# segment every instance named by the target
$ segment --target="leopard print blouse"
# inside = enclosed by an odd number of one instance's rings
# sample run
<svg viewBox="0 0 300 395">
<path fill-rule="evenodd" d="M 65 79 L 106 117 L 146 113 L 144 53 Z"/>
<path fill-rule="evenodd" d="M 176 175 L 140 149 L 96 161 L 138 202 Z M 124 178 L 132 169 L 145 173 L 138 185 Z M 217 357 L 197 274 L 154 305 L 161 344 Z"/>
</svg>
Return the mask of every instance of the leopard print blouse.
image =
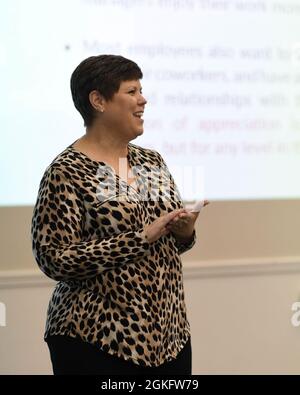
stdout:
<svg viewBox="0 0 300 395">
<path fill-rule="evenodd" d="M 57 282 L 48 307 L 45 339 L 51 335 L 65 335 L 78 338 L 97 346 L 103 351 L 142 366 L 158 366 L 175 358 L 190 337 L 190 326 L 187 318 L 183 283 L 181 255 L 195 244 L 195 230 L 189 245 L 179 244 L 172 234 L 163 236 L 155 242 L 148 243 L 142 228 L 160 216 L 183 206 L 179 193 L 167 166 L 158 152 L 129 143 L 127 159 L 136 177 L 136 187 L 129 185 L 106 163 L 93 160 L 70 145 L 52 161 L 45 171 L 41 181 L 33 214 L 31 230 L 33 254 L 41 270 Z M 149 178 L 153 187 L 151 197 L 149 193 Z M 164 188 L 165 182 L 169 182 L 170 188 Z"/>
</svg>

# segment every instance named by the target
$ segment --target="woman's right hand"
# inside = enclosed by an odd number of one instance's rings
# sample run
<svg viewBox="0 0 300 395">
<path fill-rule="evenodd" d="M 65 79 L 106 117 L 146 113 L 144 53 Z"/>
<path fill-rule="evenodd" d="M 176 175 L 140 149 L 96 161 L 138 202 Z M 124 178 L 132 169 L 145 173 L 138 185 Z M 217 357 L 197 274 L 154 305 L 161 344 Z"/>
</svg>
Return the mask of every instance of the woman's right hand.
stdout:
<svg viewBox="0 0 300 395">
<path fill-rule="evenodd" d="M 175 218 L 181 213 L 184 212 L 184 209 L 179 209 L 173 211 L 158 218 L 150 224 L 145 227 L 144 229 L 144 233 L 146 237 L 148 242 L 151 243 L 157 240 L 162 236 L 166 235 L 171 231 L 166 228 L 167 224 Z"/>
</svg>

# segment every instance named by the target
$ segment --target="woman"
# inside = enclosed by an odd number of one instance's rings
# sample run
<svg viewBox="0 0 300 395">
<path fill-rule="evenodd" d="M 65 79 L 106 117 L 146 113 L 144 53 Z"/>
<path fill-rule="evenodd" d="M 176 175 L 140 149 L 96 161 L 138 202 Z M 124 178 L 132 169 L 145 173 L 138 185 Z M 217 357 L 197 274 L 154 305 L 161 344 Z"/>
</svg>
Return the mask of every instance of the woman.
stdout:
<svg viewBox="0 0 300 395">
<path fill-rule="evenodd" d="M 71 88 L 74 105 L 83 117 L 87 132 L 57 156 L 47 168 L 41 181 L 32 221 L 32 242 L 34 255 L 39 266 L 46 275 L 58 282 L 49 303 L 45 336 L 50 352 L 54 374 L 191 374 L 191 355 L 190 328 L 186 314 L 180 254 L 192 247 L 195 242 L 194 225 L 198 214 L 188 212 L 184 209 L 174 182 L 161 156 L 155 151 L 139 147 L 129 142 L 143 133 L 143 113 L 147 102 L 141 91 L 142 72 L 136 63 L 121 56 L 103 55 L 91 57 L 80 63 L 73 73 L 71 79 Z"/>
</svg>

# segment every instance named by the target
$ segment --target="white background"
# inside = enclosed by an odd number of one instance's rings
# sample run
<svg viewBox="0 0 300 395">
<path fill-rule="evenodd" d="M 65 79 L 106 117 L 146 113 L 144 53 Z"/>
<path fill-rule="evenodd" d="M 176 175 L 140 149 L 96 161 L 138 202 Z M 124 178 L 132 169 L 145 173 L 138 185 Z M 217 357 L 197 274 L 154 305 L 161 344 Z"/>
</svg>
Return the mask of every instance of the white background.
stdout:
<svg viewBox="0 0 300 395">
<path fill-rule="evenodd" d="M 300 164 L 300 23 L 300 2 L 285 0 L 245 1 L 239 0 L 217 1 L 185 0 L 121 1 L 90 0 L 14 1 L 2 0 L 0 7 L 0 116 L 1 134 L 0 155 L 1 175 L 0 205 L 29 205 L 34 203 L 39 183 L 45 169 L 55 156 L 84 133 L 83 122 L 72 103 L 69 82 L 72 71 L 85 57 L 105 53 L 120 54 L 137 62 L 144 72 L 143 91 L 148 103 L 144 118 L 144 135 L 132 143 L 158 150 L 162 154 L 174 175 L 184 200 L 203 196 L 209 199 L 264 199 L 299 198 L 300 192 L 298 169 Z"/>
</svg>

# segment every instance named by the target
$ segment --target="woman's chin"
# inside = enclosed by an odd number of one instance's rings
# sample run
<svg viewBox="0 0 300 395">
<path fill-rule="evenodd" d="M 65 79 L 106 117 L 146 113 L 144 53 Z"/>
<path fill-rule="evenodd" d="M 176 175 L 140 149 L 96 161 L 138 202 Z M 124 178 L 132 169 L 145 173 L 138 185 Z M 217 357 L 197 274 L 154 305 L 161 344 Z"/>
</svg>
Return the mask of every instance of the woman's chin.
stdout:
<svg viewBox="0 0 300 395">
<path fill-rule="evenodd" d="M 143 134 L 144 130 L 142 129 L 138 129 L 140 130 L 136 130 L 135 133 L 136 134 L 135 138 Z"/>
<path fill-rule="evenodd" d="M 132 128 L 130 132 L 130 140 L 131 140 L 135 139 L 140 136 L 144 133 L 144 129 L 142 128 Z M 127 132 L 126 135 L 128 132 L 127 130 Z"/>
</svg>

